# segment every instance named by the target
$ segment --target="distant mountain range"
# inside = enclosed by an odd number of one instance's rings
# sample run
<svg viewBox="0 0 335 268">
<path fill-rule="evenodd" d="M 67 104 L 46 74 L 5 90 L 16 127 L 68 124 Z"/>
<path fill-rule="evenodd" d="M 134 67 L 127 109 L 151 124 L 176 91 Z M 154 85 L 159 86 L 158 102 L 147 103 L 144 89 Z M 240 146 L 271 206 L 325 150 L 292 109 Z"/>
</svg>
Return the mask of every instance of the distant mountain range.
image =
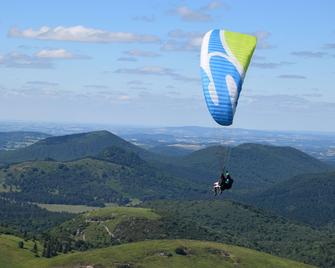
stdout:
<svg viewBox="0 0 335 268">
<path fill-rule="evenodd" d="M 147 239 L 191 239 L 217 241 L 246 247 L 330 268 L 335 263 L 333 227 L 335 223 L 334 176 L 333 168 L 327 164 L 291 147 L 284 147 L 247 143 L 233 147 L 221 146 L 212 146 L 181 156 L 168 156 L 150 152 L 107 131 L 96 131 L 85 133 L 46 138 L 26 147 L 11 151 L 0 151 L 0 203 L 2 207 L 0 214 L 0 232 L 34 235 L 43 233 L 45 251 L 52 246 L 54 253 L 68 251 L 67 245 L 76 250 L 109 246 L 121 243 Z M 99 206 L 112 205 L 131 205 L 135 201 L 144 208 L 105 208 L 77 216 L 64 213 L 50 213 L 37 207 L 31 203 L 63 204 Z M 209 191 L 212 183 L 221 173 L 223 166 L 227 168 L 235 181 L 232 190 L 225 192 L 220 196 L 214 197 Z M 219 200 L 233 198 L 243 203 Z"/>
<path fill-rule="evenodd" d="M 71 124 L 53 123 L 23 122 L 0 122 L 0 131 L 16 131 L 20 130 L 42 132 L 57 136 L 62 135 L 87 132 L 99 129 L 105 129 L 110 131 L 127 140 L 137 144 L 146 149 L 170 155 L 183 153 L 181 148 L 185 148 L 190 152 L 202 148 L 220 144 L 237 146 L 235 145 L 246 143 L 257 143 L 280 146 L 291 146 L 309 154 L 316 158 L 335 163 L 335 132 L 290 131 L 281 131 L 259 130 L 234 128 L 212 127 L 187 126 L 175 127 L 147 127 L 117 126 L 93 124 Z"/>
<path fill-rule="evenodd" d="M 327 171 L 333 169 L 328 165 L 298 150 L 291 147 L 281 147 L 257 144 L 243 144 L 232 148 L 220 146 L 212 146 L 192 153 L 182 157 L 172 158 L 160 166 L 176 176 L 187 177 L 194 180 L 210 184 L 219 177 L 220 173 L 224 167 L 229 170 L 232 176 L 236 181 L 234 187 L 234 191 L 256 191 L 261 190 L 299 174 Z"/>
<path fill-rule="evenodd" d="M 294 202 L 298 202 L 297 195 L 285 196 L 282 195 L 291 191 L 299 191 L 307 193 L 303 189 L 312 184 L 303 182 L 298 186 L 292 187 L 293 183 L 285 181 L 295 176 L 304 174 L 329 172 L 333 169 L 328 165 L 294 148 L 273 146 L 257 144 L 244 144 L 234 147 L 212 146 L 181 157 L 167 157 L 153 153 L 126 141 L 119 137 L 107 131 L 92 132 L 47 138 L 29 146 L 17 150 L 0 152 L 0 161 L 4 166 L 0 171 L 0 190 L 3 196 L 23 201 L 30 201 L 44 203 L 82 204 L 103 206 L 104 203 L 112 202 L 125 205 L 133 199 L 148 200 L 164 198 L 185 199 L 207 199 L 211 197 L 209 192 L 211 185 L 219 176 L 224 166 L 229 170 L 235 182 L 231 191 L 223 193 L 226 196 L 252 203 L 289 215 L 294 206 Z M 292 213 L 292 218 L 305 221 L 299 213 Z M 274 205 L 282 202 L 288 203 L 280 209 Z M 309 197 L 302 194 L 301 205 Z M 331 221 L 334 213 L 329 219 L 322 219 L 322 223 Z M 321 188 L 324 184 L 314 185 L 323 193 Z M 327 198 L 325 198 L 323 207 L 327 206 Z M 314 189 L 309 189 L 312 195 Z M 311 216 L 316 214 L 311 210 Z M 300 212 L 305 215 L 309 214 Z"/>
<path fill-rule="evenodd" d="M 44 160 L 68 161 L 90 157 L 97 157 L 104 150 L 111 147 L 115 150 L 119 148 L 126 153 L 133 153 L 153 166 L 177 177 L 187 178 L 191 182 L 195 182 L 210 185 L 218 176 L 224 166 L 228 167 L 233 177 L 237 179 L 235 190 L 240 190 L 253 188 L 254 190 L 263 189 L 285 179 L 299 174 L 325 171 L 329 169 L 328 165 L 307 155 L 297 150 L 290 147 L 280 147 L 255 144 L 244 144 L 233 148 L 218 146 L 209 147 L 195 152 L 180 158 L 172 157 L 166 157 L 151 153 L 135 145 L 130 143 L 111 133 L 106 131 L 98 131 L 94 132 L 47 138 L 27 147 L 12 151 L 0 151 L 0 160 L 3 164 L 16 163 L 24 161 Z M 117 163 L 127 165 L 121 161 Z"/>
<path fill-rule="evenodd" d="M 150 150 L 171 155 L 183 153 L 181 149 L 193 151 L 206 147 L 216 145 L 230 145 L 234 146 L 246 143 L 254 143 L 281 146 L 288 146 L 296 148 L 311 155 L 316 158 L 331 162 L 335 162 L 335 133 L 299 131 L 270 131 L 246 129 L 216 127 L 216 128 L 189 126 L 184 127 L 138 128 L 114 128 L 120 136 L 130 141 L 133 141 Z"/>
</svg>

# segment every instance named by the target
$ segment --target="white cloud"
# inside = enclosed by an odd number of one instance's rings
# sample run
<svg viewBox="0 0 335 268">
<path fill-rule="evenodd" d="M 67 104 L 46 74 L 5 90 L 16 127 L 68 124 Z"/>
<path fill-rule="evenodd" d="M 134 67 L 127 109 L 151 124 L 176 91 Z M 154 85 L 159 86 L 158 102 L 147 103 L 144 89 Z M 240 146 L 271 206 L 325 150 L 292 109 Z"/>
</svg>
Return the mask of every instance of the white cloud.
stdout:
<svg viewBox="0 0 335 268">
<path fill-rule="evenodd" d="M 199 51 L 200 47 L 197 43 L 196 40 L 189 40 L 185 41 L 173 40 L 168 40 L 162 45 L 161 49 L 164 51 Z"/>
<path fill-rule="evenodd" d="M 189 7 L 185 6 L 179 6 L 169 12 L 170 14 L 175 15 L 179 17 L 184 21 L 188 21 L 205 22 L 212 20 L 212 15 L 208 12 L 216 10 L 223 7 L 226 9 L 229 9 L 228 5 L 227 5 L 222 2 L 217 0 L 213 0 L 206 5 L 197 9 L 193 9 Z"/>
<path fill-rule="evenodd" d="M 208 14 L 207 14 L 200 10 L 192 10 L 192 9 L 185 6 L 180 6 L 175 9 L 175 14 L 180 16 L 182 20 L 189 21 L 209 21 L 211 18 L 212 17 Z"/>
<path fill-rule="evenodd" d="M 0 65 L 2 65 L 8 68 L 21 68 L 44 69 L 53 68 L 53 64 L 47 59 L 43 59 L 28 55 L 20 53 L 14 51 L 0 56 Z"/>
<path fill-rule="evenodd" d="M 257 48 L 260 49 L 270 49 L 275 47 L 274 45 L 270 44 L 268 39 L 270 38 L 271 34 L 270 32 L 264 31 L 256 31 L 249 34 L 256 36 L 257 38 Z"/>
<path fill-rule="evenodd" d="M 116 70 L 115 73 L 119 73 L 138 74 L 159 75 L 170 75 L 173 73 L 175 73 L 171 70 L 173 69 L 161 67 L 155 66 L 146 66 L 148 67 L 130 68 L 121 68 Z"/>
<path fill-rule="evenodd" d="M 85 92 L 81 93 L 81 97 L 84 98 L 85 98 L 91 101 L 94 99 L 94 101 L 102 102 L 106 101 L 110 103 L 115 103 L 126 102 L 131 100 L 135 97 L 124 93 L 123 91 L 115 90 L 102 90 L 104 91 L 92 92 Z"/>
<path fill-rule="evenodd" d="M 239 109 L 251 110 L 255 107 L 259 107 L 259 112 L 262 113 L 268 112 L 277 114 L 281 116 L 286 113 L 299 112 L 299 115 L 305 115 L 313 113 L 317 110 L 322 114 L 323 113 L 331 112 L 329 111 L 335 112 L 335 107 L 334 103 L 330 102 L 320 101 L 315 101 L 307 99 L 306 97 L 310 97 L 312 96 L 294 95 L 278 94 L 276 95 L 258 95 L 244 96 L 240 102 Z M 277 109 L 273 109 L 274 106 Z"/>
<path fill-rule="evenodd" d="M 38 58 L 53 59 L 88 59 L 89 57 L 81 55 L 74 54 L 64 49 L 44 49 L 39 51 L 34 55 Z"/>
<path fill-rule="evenodd" d="M 89 57 L 87 56 L 74 54 L 67 51 L 63 49 L 44 49 L 39 51 L 32 55 L 25 54 L 15 51 L 10 52 L 0 56 L 0 66 L 3 66 L 7 68 L 22 68 L 43 69 L 54 68 L 53 62 L 54 60 L 63 59 L 69 60 L 70 59 L 89 59 Z"/>
<path fill-rule="evenodd" d="M 223 7 L 226 9 L 229 9 L 229 6 L 226 4 L 220 1 L 217 1 L 216 0 L 209 2 L 204 8 L 204 9 L 209 10 L 213 10 Z"/>
<path fill-rule="evenodd" d="M 43 97 L 55 97 L 60 98 L 68 96 L 71 96 L 73 93 L 70 91 L 64 90 L 60 90 L 54 87 L 50 87 L 39 85 L 37 86 L 33 85 L 29 86 L 27 84 L 20 88 L 13 88 L 0 90 L 0 96 L 9 97 L 19 97 L 33 99 L 38 96 Z"/>
<path fill-rule="evenodd" d="M 168 33 L 169 39 L 162 45 L 161 49 L 165 51 L 195 51 L 199 52 L 199 51 L 204 33 L 196 32 L 186 32 L 182 30 L 178 29 L 171 31 Z"/>
<path fill-rule="evenodd" d="M 176 29 L 168 32 L 169 39 L 163 43 L 161 49 L 167 51 L 199 51 L 202 41 L 202 39 L 205 33 L 203 32 L 187 32 L 180 29 Z M 257 49 L 267 49 L 274 48 L 274 46 L 270 44 L 268 40 L 272 34 L 265 31 L 257 31 L 258 32 L 249 33 L 257 37 Z"/>
<path fill-rule="evenodd" d="M 17 37 L 34 39 L 45 40 L 73 41 L 82 42 L 105 43 L 133 43 L 137 42 L 142 43 L 148 43 L 159 42 L 159 37 L 154 35 L 144 34 L 143 35 L 129 32 L 114 32 L 93 28 L 88 28 L 81 25 L 76 26 L 68 27 L 61 26 L 53 27 L 43 26 L 35 31 L 31 28 L 21 30 L 15 27 L 11 28 L 8 33 L 8 37 Z"/>
</svg>

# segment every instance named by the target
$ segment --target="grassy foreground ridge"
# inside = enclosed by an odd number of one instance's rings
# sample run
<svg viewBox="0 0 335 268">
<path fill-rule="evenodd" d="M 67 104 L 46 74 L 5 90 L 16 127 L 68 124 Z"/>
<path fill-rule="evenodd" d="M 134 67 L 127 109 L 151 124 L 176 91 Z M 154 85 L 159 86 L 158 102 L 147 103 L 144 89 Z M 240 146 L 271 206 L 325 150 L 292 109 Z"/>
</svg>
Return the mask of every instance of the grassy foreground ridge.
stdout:
<svg viewBox="0 0 335 268">
<path fill-rule="evenodd" d="M 188 240 L 153 240 L 126 244 L 100 249 L 91 250 L 83 253 L 79 252 L 70 254 L 62 255 L 49 259 L 35 257 L 28 247 L 24 249 L 20 249 L 17 245 L 20 239 L 16 237 L 7 235 L 0 235 L 0 267 L 6 268 L 45 267 L 133 267 L 190 267 L 194 268 L 219 267 L 250 267 L 313 267 L 308 265 L 277 257 L 271 255 L 240 247 L 211 242 Z M 186 255 L 176 253 L 177 248 L 181 249 Z M 29 247 L 31 242 L 26 242 Z"/>
</svg>

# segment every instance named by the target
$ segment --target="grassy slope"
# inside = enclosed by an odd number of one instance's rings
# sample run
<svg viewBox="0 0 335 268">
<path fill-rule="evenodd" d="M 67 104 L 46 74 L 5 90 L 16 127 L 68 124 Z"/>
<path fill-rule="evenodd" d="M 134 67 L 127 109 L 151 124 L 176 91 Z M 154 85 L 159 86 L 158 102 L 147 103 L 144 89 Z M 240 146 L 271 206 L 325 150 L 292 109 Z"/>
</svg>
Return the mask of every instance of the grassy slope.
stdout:
<svg viewBox="0 0 335 268">
<path fill-rule="evenodd" d="M 75 253 L 58 256 L 51 259 L 37 258 L 27 249 L 20 249 L 16 246 L 20 239 L 12 236 L 0 235 L 0 267 L 5 268 L 46 267 L 76 267 L 80 265 L 95 265 L 99 264 L 103 267 L 117 267 L 121 264 L 131 264 L 131 267 L 190 267 L 194 268 L 219 267 L 250 267 L 302 267 L 312 267 L 307 265 L 284 259 L 244 248 L 209 242 L 185 240 L 156 240 L 133 243 L 101 249 L 93 250 L 82 253 Z M 177 247 L 186 247 L 189 251 L 189 255 L 186 256 L 178 255 L 174 252 Z M 172 257 L 160 256 L 160 253 L 171 253 Z"/>
<path fill-rule="evenodd" d="M 145 202 L 143 206 L 151 207 L 156 212 L 162 216 L 162 220 L 169 234 L 169 238 L 181 238 L 205 240 L 209 240 L 238 245 L 273 254 L 279 256 L 315 264 L 326 267 L 332 267 L 335 263 L 335 249 L 334 245 L 335 237 L 331 232 L 321 231 L 305 225 L 299 224 L 281 217 L 279 217 L 260 209 L 234 202 L 217 200 L 213 201 L 162 201 Z"/>
<path fill-rule="evenodd" d="M 151 209 L 145 208 L 121 207 L 109 207 L 105 208 L 94 210 L 78 216 L 74 219 L 66 222 L 53 229 L 51 233 L 56 238 L 74 242 L 78 240 L 82 240 L 94 247 L 104 247 L 117 243 L 133 241 L 138 241 L 146 239 L 159 238 L 166 237 L 165 232 L 160 221 L 160 216 L 152 211 Z"/>
<path fill-rule="evenodd" d="M 103 208 L 91 211 L 85 214 L 86 218 L 94 218 L 98 220 L 114 219 L 116 218 L 131 217 L 142 218 L 151 220 L 155 220 L 160 218 L 160 216 L 152 211 L 151 209 L 144 208 L 122 207 L 106 207 L 108 208 Z"/>
<path fill-rule="evenodd" d="M 73 213 L 77 214 L 93 210 L 99 208 L 97 207 L 81 205 L 73 205 L 55 204 L 44 204 L 36 203 L 36 205 L 47 210 L 51 212 L 64 212 Z"/>
<path fill-rule="evenodd" d="M 5 268 L 17 268 L 24 267 L 22 268 L 38 267 L 39 264 L 45 262 L 42 258 L 35 257 L 31 250 L 33 246 L 33 241 L 24 241 L 24 249 L 18 248 L 18 243 L 24 240 L 16 236 L 0 234 L 0 267 Z M 39 255 L 41 252 L 41 245 L 38 244 Z"/>
</svg>

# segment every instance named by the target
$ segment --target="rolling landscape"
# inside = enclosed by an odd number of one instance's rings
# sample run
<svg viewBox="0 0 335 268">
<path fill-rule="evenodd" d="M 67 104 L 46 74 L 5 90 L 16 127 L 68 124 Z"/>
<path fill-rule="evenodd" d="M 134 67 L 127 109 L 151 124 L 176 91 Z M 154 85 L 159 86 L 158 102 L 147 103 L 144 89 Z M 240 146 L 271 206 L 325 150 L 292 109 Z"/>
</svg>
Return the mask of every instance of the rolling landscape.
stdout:
<svg viewBox="0 0 335 268">
<path fill-rule="evenodd" d="M 310 1 L 178 0 L 66 1 L 11 0 L 1 2 L 0 23 L 0 268 L 318 268 L 335 268 L 335 93 L 334 89 L 335 51 L 335 0 Z"/>
<path fill-rule="evenodd" d="M 7 244 L 6 250 L 27 261 L 23 264 L 6 262 L 5 258 L 0 258 L 1 267 L 24 267 L 29 264 L 50 267 L 84 265 L 98 267 L 154 267 L 162 262 L 165 266 L 201 265 L 198 267 L 208 267 L 220 259 L 223 268 L 238 265 L 242 267 L 254 267 L 253 261 L 259 263 L 260 267 L 268 267 L 273 262 L 279 267 L 291 267 L 291 260 L 298 262 L 295 267 L 313 265 L 330 268 L 335 264 L 334 205 L 334 167 L 291 147 L 282 147 L 249 143 L 231 147 L 216 145 L 180 156 L 169 156 L 147 151 L 107 131 L 97 131 L 72 135 L 49 137 L 18 149 L 1 151 L 0 186 L 0 227 L 2 243 Z M 226 164 L 238 185 L 216 199 L 209 190 L 229 149 L 230 157 Z M 199 261 L 200 256 L 206 256 L 206 261 Z M 127 251 L 136 251 L 127 257 Z M 19 242 L 24 244 L 21 249 Z"/>
</svg>

